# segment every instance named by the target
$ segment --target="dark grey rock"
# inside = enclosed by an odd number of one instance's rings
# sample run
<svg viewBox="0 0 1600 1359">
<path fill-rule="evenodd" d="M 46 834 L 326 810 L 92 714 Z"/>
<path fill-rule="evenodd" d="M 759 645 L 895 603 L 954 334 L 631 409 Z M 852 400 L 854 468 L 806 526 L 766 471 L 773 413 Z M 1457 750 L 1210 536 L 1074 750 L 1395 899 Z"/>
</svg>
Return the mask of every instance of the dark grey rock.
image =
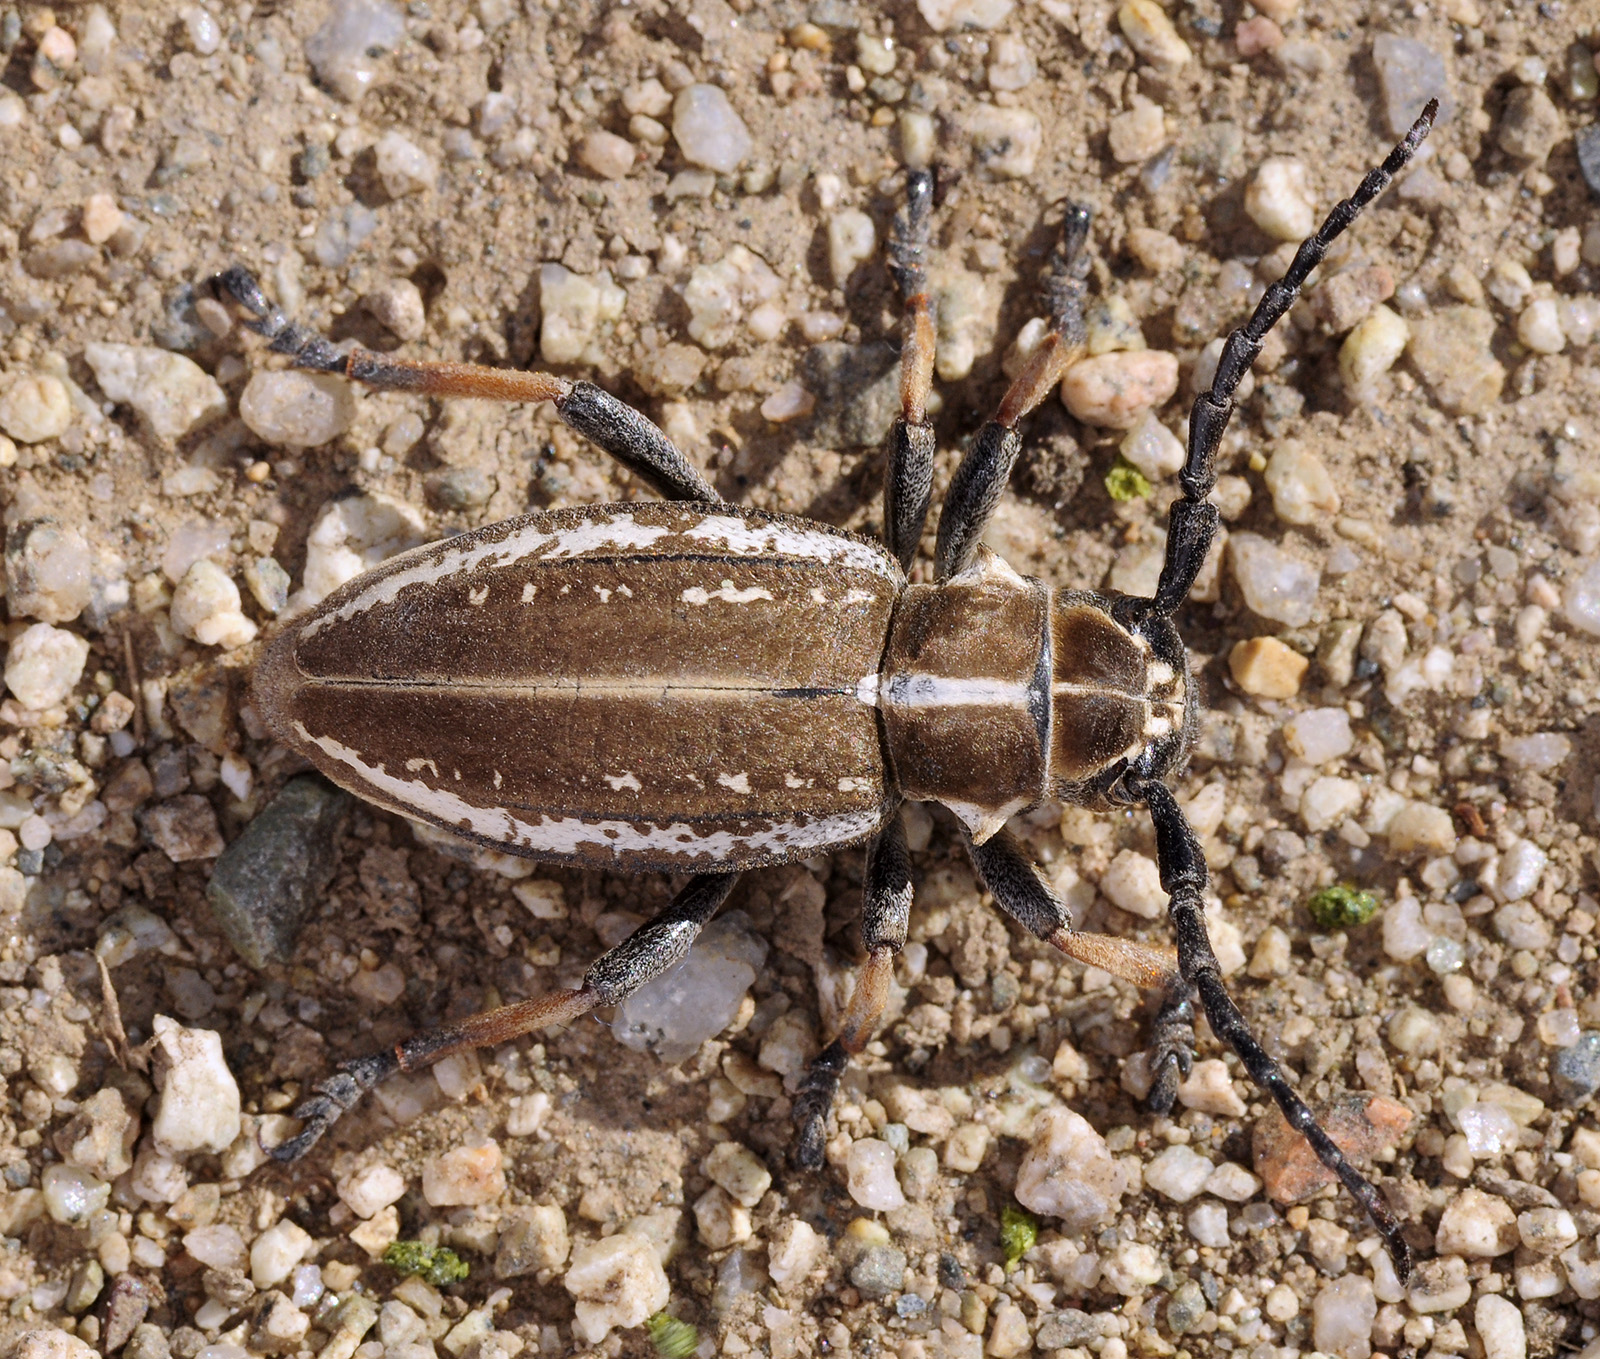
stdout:
<svg viewBox="0 0 1600 1359">
<path fill-rule="evenodd" d="M 1578 130 L 1575 136 L 1575 144 L 1580 171 L 1591 193 L 1595 198 L 1600 199 L 1600 121 Z"/>
<path fill-rule="evenodd" d="M 1041 1316 L 1036 1336 L 1036 1345 L 1040 1350 L 1056 1349 L 1085 1345 L 1100 1337 L 1100 1326 L 1093 1316 L 1079 1309 L 1069 1308 Z"/>
<path fill-rule="evenodd" d="M 817 405 L 806 432 L 817 443 L 836 449 L 878 446 L 885 437 L 899 412 L 899 355 L 894 347 L 884 342 L 857 346 L 839 342 L 822 342 L 810 348 L 801 362 L 802 384 L 816 397 Z"/>
<path fill-rule="evenodd" d="M 1206 1299 L 1199 1285 L 1192 1280 L 1185 1280 L 1172 1294 L 1166 1306 L 1166 1317 L 1169 1328 L 1174 1335 L 1183 1335 L 1198 1323 L 1208 1309 Z"/>
<path fill-rule="evenodd" d="M 869 1246 L 862 1253 L 850 1272 L 850 1281 L 866 1299 L 882 1299 L 901 1291 L 906 1263 L 906 1255 L 894 1246 Z"/>
<path fill-rule="evenodd" d="M 219 923 L 242 959 L 255 968 L 289 961 L 302 924 L 331 879 L 336 866 L 336 839 L 349 812 L 350 798 L 316 776 L 293 778 L 218 859 L 206 893 Z"/>
<path fill-rule="evenodd" d="M 1549 1063 L 1551 1083 L 1558 1104 L 1571 1107 L 1586 1101 L 1600 1091 L 1600 1029 L 1581 1032 L 1577 1042 L 1570 1047 L 1556 1050 Z"/>
</svg>

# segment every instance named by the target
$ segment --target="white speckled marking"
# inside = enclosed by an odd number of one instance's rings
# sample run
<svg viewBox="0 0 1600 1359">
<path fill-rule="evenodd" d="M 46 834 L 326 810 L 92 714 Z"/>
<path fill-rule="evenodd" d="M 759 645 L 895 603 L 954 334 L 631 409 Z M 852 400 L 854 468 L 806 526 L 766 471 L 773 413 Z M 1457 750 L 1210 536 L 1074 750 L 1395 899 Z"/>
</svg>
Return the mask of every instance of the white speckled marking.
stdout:
<svg viewBox="0 0 1600 1359">
<path fill-rule="evenodd" d="M 483 586 L 469 589 L 468 594 L 469 603 L 475 607 L 481 607 L 488 599 L 490 591 L 488 584 Z"/>
<path fill-rule="evenodd" d="M 692 605 L 703 606 L 715 599 L 732 604 L 742 604 L 758 600 L 772 601 L 775 597 L 763 587 L 752 586 L 742 590 L 736 589 L 731 580 L 723 580 L 718 590 L 708 591 L 700 587 L 689 587 L 683 591 L 681 597 L 683 601 Z"/>
<path fill-rule="evenodd" d="M 747 772 L 742 772 L 735 775 L 719 774 L 716 781 L 719 786 L 726 787 L 735 792 L 748 795 L 751 791 Z"/>
<path fill-rule="evenodd" d="M 601 775 L 614 791 L 625 789 L 633 791 L 640 791 L 642 786 L 639 780 L 632 772 L 625 771 L 619 775 Z"/>
<path fill-rule="evenodd" d="M 583 556 L 605 549 L 630 549 L 647 547 L 673 532 L 668 528 L 656 526 L 639 526 L 630 514 L 620 514 L 607 522 L 598 521 L 559 531 L 554 536 L 557 544 L 543 556 L 547 558 L 569 558 Z"/>
</svg>

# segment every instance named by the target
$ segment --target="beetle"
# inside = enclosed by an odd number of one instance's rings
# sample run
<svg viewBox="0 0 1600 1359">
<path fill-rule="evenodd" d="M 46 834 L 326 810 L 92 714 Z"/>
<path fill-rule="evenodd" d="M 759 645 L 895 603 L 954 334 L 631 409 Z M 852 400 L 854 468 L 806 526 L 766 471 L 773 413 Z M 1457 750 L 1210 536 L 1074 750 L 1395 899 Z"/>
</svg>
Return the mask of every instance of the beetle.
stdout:
<svg viewBox="0 0 1600 1359">
<path fill-rule="evenodd" d="M 1205 859 L 1170 787 L 1192 740 L 1199 703 L 1175 619 L 1213 543 L 1215 460 L 1239 383 L 1335 237 L 1393 180 L 1428 133 L 1437 105 L 1431 101 L 1408 134 L 1330 215 L 1223 348 L 1211 387 L 1195 399 L 1159 583 L 1149 599 L 1059 589 L 1019 575 L 979 542 L 1021 449 L 1019 425 L 1083 353 L 1088 209 L 1070 204 L 1044 280 L 1052 327 L 958 465 L 938 520 L 932 584 L 907 583 L 931 500 L 935 436 L 926 414 L 935 347 L 926 276 L 933 194 L 932 174 L 913 169 L 889 245 L 891 271 L 904 299 L 899 414 L 886 441 L 883 544 L 814 522 L 730 506 L 647 418 L 593 385 L 548 375 L 341 351 L 283 315 L 241 266 L 217 275 L 214 288 L 295 365 L 390 390 L 553 403 L 559 416 L 656 488 L 665 500 L 528 514 L 405 553 L 341 587 L 272 641 L 254 675 L 255 706 L 271 731 L 335 782 L 375 804 L 511 853 L 573 866 L 693 875 L 667 908 L 592 965 L 580 986 L 493 1010 L 343 1064 L 297 1111 L 304 1129 L 273 1151 L 283 1160 L 300 1156 L 377 1081 L 463 1048 L 496 1044 L 619 1001 L 681 959 L 743 872 L 865 843 L 862 936 L 867 955 L 837 1034 L 807 1070 L 794 1101 L 799 1165 L 821 1166 L 827 1116 L 849 1057 L 864 1048 L 887 1002 L 892 964 L 906 937 L 913 883 L 899 808 L 905 800 L 937 800 L 957 816 L 977 872 L 1003 911 L 1062 953 L 1158 993 L 1149 1103 L 1165 1113 L 1192 1062 L 1194 996 L 1216 1032 L 1366 1210 L 1405 1279 L 1411 1260 L 1400 1226 L 1373 1185 L 1348 1162 L 1251 1032 L 1225 988 L 1204 924 Z M 1148 808 L 1177 951 L 1074 930 L 1069 913 L 1004 822 L 1050 797 L 1093 808 Z"/>
</svg>

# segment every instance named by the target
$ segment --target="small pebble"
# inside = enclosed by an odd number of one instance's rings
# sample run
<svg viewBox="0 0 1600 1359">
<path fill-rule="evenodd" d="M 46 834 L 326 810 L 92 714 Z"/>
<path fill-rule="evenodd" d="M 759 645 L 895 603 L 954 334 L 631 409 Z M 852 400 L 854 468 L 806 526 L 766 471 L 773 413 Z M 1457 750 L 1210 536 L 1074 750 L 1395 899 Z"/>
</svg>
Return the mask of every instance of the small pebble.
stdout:
<svg viewBox="0 0 1600 1359">
<path fill-rule="evenodd" d="M 1501 1198 L 1470 1187 L 1459 1192 L 1445 1207 L 1436 1230 L 1435 1249 L 1441 1254 L 1452 1254 L 1475 1258 L 1491 1258 L 1515 1250 L 1519 1239 L 1515 1214 L 1510 1206 Z"/>
<path fill-rule="evenodd" d="M 978 103 L 966 116 L 966 137 L 978 162 L 997 178 L 1026 178 L 1034 172 L 1043 144 L 1043 129 L 1038 115 L 1029 109 Z"/>
<path fill-rule="evenodd" d="M 1527 1359 L 1527 1337 L 1522 1309 L 1509 1299 L 1497 1294 L 1481 1294 L 1474 1304 L 1473 1324 L 1483 1348 L 1485 1359 Z"/>
<path fill-rule="evenodd" d="M 433 189 L 437 181 L 438 171 L 437 164 L 426 152 L 398 132 L 391 131 L 381 136 L 374 145 L 377 173 L 386 193 L 394 200 L 410 194 Z"/>
<path fill-rule="evenodd" d="M 81 224 L 84 235 L 91 244 L 102 245 L 116 235 L 123 225 L 124 217 L 113 196 L 107 193 L 94 193 L 85 198 L 82 208 Z"/>
<path fill-rule="evenodd" d="M 735 1142 L 722 1142 L 717 1145 L 707 1157 L 702 1167 L 708 1178 L 728 1192 L 736 1201 L 748 1208 L 755 1208 L 772 1183 L 772 1176 L 764 1163 L 744 1146 Z"/>
<path fill-rule="evenodd" d="M 1536 165 L 1543 165 L 1556 145 L 1566 134 L 1565 123 L 1560 112 L 1545 91 L 1537 86 L 1519 85 L 1508 93 L 1496 137 L 1497 144 L 1509 155 Z"/>
<path fill-rule="evenodd" d="M 850 1272 L 850 1282 L 866 1298 L 875 1300 L 885 1298 L 900 1292 L 904 1284 L 904 1274 L 907 1262 L 904 1252 L 890 1245 L 870 1245 L 863 1250 Z"/>
<path fill-rule="evenodd" d="M 5 537 L 5 590 L 9 612 L 13 618 L 30 617 L 52 625 L 76 620 L 94 599 L 95 557 L 82 533 L 48 518 L 15 522 Z"/>
<path fill-rule="evenodd" d="M 328 443 L 351 428 L 357 413 L 357 401 L 348 382 L 333 375 L 292 370 L 260 371 L 252 375 L 239 400 L 239 415 L 254 435 L 271 445 L 290 448 L 314 448 Z"/>
<path fill-rule="evenodd" d="M 1163 350 L 1106 352 L 1083 360 L 1068 370 L 1061 384 L 1061 402 L 1077 419 L 1096 427 L 1127 430 L 1136 426 L 1147 413 L 1163 405 L 1178 391 L 1179 367 L 1176 355 Z"/>
<path fill-rule="evenodd" d="M 1444 58 L 1422 41 L 1389 33 L 1380 33 L 1372 42 L 1372 57 L 1377 72 L 1385 119 L 1390 136 L 1398 138 L 1407 132 L 1429 98 L 1441 98 L 1441 108 L 1437 123 L 1441 125 L 1449 119 L 1454 109 L 1449 72 Z"/>
<path fill-rule="evenodd" d="M 1301 681 L 1309 665 L 1309 661 L 1291 648 L 1271 636 L 1258 636 L 1235 643 L 1229 654 L 1229 669 L 1234 680 L 1243 691 L 1254 696 L 1280 699 L 1293 698 L 1298 692 Z"/>
<path fill-rule="evenodd" d="M 853 1141 L 847 1155 L 846 1167 L 850 1196 L 863 1207 L 880 1211 L 891 1211 L 904 1206 L 906 1201 L 895 1175 L 895 1153 L 886 1142 L 870 1138 Z"/>
<path fill-rule="evenodd" d="M 1096 1227 L 1115 1215 L 1127 1190 L 1127 1173 L 1111 1154 L 1104 1139 L 1080 1114 L 1060 1106 L 1042 1110 L 1036 1117 L 1029 1146 L 1018 1169 L 1015 1194 L 1020 1204 L 1038 1214 L 1060 1219 L 1065 1233 L 1078 1233 Z"/>
<path fill-rule="evenodd" d="M 391 1166 L 381 1161 L 363 1167 L 338 1182 L 337 1191 L 340 1199 L 360 1218 L 367 1219 L 399 1200 L 406 1191 L 406 1182 L 403 1176 Z"/>
<path fill-rule="evenodd" d="M 395 50 L 405 39 L 405 12 L 387 0 L 346 0 L 332 7 L 328 19 L 305 41 L 305 54 L 320 83 L 351 103 L 359 100 L 377 76 L 377 61 L 385 52 Z"/>
<path fill-rule="evenodd" d="M 1333 478 L 1319 457 L 1301 441 L 1292 439 L 1279 443 L 1264 470 L 1264 480 L 1273 499 L 1274 510 L 1279 520 L 1296 525 L 1327 522 L 1340 511 L 1342 502 Z"/>
<path fill-rule="evenodd" d="M 1353 749 L 1354 740 L 1348 712 L 1341 707 L 1318 707 L 1299 712 L 1284 725 L 1285 743 L 1291 752 L 1312 765 L 1322 765 L 1344 757 Z"/>
<path fill-rule="evenodd" d="M 1568 624 L 1583 633 L 1593 636 L 1600 636 L 1600 562 L 1595 562 L 1570 579 L 1562 599 L 1562 614 Z"/>
<path fill-rule="evenodd" d="M 240 1134 L 241 1122 L 239 1089 L 224 1059 L 220 1035 L 212 1030 L 186 1028 L 164 1015 L 154 1017 L 153 1078 L 160 1096 L 149 1132 L 156 1147 L 169 1156 L 180 1157 L 193 1152 L 222 1153 Z"/>
<path fill-rule="evenodd" d="M 41 1174 L 40 1183 L 45 1209 L 53 1221 L 70 1226 L 83 1226 L 109 1202 L 111 1186 L 83 1170 L 63 1165 L 53 1165 L 45 1168 Z"/>
<path fill-rule="evenodd" d="M 1490 349 L 1496 326 L 1494 317 L 1481 307 L 1463 305 L 1440 308 L 1412 320 L 1408 353 L 1443 410 L 1450 415 L 1480 414 L 1496 402 L 1507 374 Z"/>
<path fill-rule="evenodd" d="M 564 364 L 582 361 L 589 355 L 603 323 L 618 320 L 626 303 L 626 294 L 603 273 L 596 279 L 577 274 L 556 263 L 544 263 L 540 269 L 540 299 L 541 311 L 540 352 L 547 363 Z"/>
<path fill-rule="evenodd" d="M 57 706 L 66 700 L 81 679 L 89 652 L 89 645 L 85 640 L 72 633 L 42 622 L 31 625 L 11 641 L 5 663 L 5 685 L 25 710 L 37 711 Z"/>
<path fill-rule="evenodd" d="M 1160 106 L 1147 98 L 1136 96 L 1130 109 L 1111 118 L 1108 129 L 1108 142 L 1113 158 L 1121 164 L 1141 163 L 1158 153 L 1168 140 L 1165 116 Z"/>
<path fill-rule="evenodd" d="M 1502 855 L 1495 885 L 1498 895 L 1507 902 L 1518 902 L 1531 895 L 1537 887 L 1548 863 L 1549 855 L 1534 843 L 1524 838 L 1514 840 Z"/>
<path fill-rule="evenodd" d="M 778 1288 L 787 1288 L 806 1280 L 825 1253 L 825 1241 L 803 1218 L 785 1218 L 768 1237 L 768 1273 Z"/>
<path fill-rule="evenodd" d="M 1186 451 L 1182 442 L 1156 418 L 1152 412 L 1147 411 L 1120 443 L 1119 451 L 1124 459 L 1153 481 L 1176 474 L 1183 466 Z"/>
<path fill-rule="evenodd" d="M 876 246 L 876 229 L 871 218 L 859 210 L 846 208 L 833 212 L 828 223 L 828 241 L 830 265 L 834 284 L 844 289 L 857 265 L 871 257 Z"/>
<path fill-rule="evenodd" d="M 678 91 L 672 103 L 672 133 L 682 154 L 689 163 L 725 174 L 731 174 L 750 157 L 754 143 L 747 128 L 720 87 L 707 84 L 692 84 Z"/>
<path fill-rule="evenodd" d="M 816 398 L 797 381 L 791 380 L 772 392 L 762 403 L 759 409 L 763 418 L 775 424 L 783 423 L 808 416 L 816 407 Z"/>
<path fill-rule="evenodd" d="M 176 440 L 194 429 L 228 414 L 228 396 L 214 379 L 189 358 L 155 347 L 91 342 L 83 353 L 103 393 L 112 401 L 133 406 L 152 433 L 162 440 Z"/>
<path fill-rule="evenodd" d="M 688 334 L 703 347 L 712 350 L 724 349 L 737 338 L 742 324 L 762 305 L 773 301 L 782 291 L 781 281 L 765 261 L 742 245 L 734 245 L 718 262 L 696 266 L 683 290 L 683 299 L 690 312 Z"/>
<path fill-rule="evenodd" d="M 1566 337 L 1563 332 L 1558 304 L 1555 298 L 1540 298 L 1528 304 L 1518 318 L 1516 330 L 1518 339 L 1529 349 L 1536 353 L 1547 354 L 1559 353 L 1566 345 Z"/>
<path fill-rule="evenodd" d="M 1222 1204 L 1208 1200 L 1196 1205 L 1187 1215 L 1186 1224 L 1189 1233 L 1199 1245 L 1216 1249 L 1227 1249 L 1231 1243 L 1226 1209 Z"/>
<path fill-rule="evenodd" d="M 1248 607 L 1263 618 L 1293 627 L 1303 626 L 1310 621 L 1320 584 L 1320 572 L 1258 534 L 1235 533 L 1229 538 L 1228 549 L 1232 573 Z"/>
<path fill-rule="evenodd" d="M 1098 889 L 1116 906 L 1142 918 L 1157 919 L 1164 913 L 1169 899 L 1161 884 L 1159 868 L 1153 859 L 1134 850 L 1126 849 L 1118 852 L 1101 876 Z"/>
<path fill-rule="evenodd" d="M 1346 335 L 1339 352 L 1339 370 L 1346 389 L 1353 397 L 1369 392 L 1378 378 L 1397 362 L 1410 340 L 1410 327 L 1404 318 L 1385 306 L 1378 305 Z"/>
<path fill-rule="evenodd" d="M 999 36 L 991 46 L 989 62 L 986 73 L 989 89 L 997 91 L 1014 91 L 1024 89 L 1037 76 L 1037 62 L 1027 42 L 1015 34 L 1006 33 Z M 893 58 L 891 53 L 887 70 L 879 70 L 878 74 L 889 74 L 893 69 Z"/>
<path fill-rule="evenodd" d="M 1357 811 L 1365 794 L 1362 784 L 1355 780 L 1335 777 L 1323 777 L 1313 780 L 1302 793 L 1299 810 L 1306 831 L 1316 834 L 1334 828 Z"/>
<path fill-rule="evenodd" d="M 747 1208 L 735 1200 L 720 1186 L 714 1185 L 694 1202 L 693 1209 L 698 1236 L 704 1245 L 713 1250 L 723 1250 L 750 1239 L 754 1230 L 750 1214 Z"/>
<path fill-rule="evenodd" d="M 1179 35 L 1165 11 L 1153 0 L 1124 0 L 1117 12 L 1118 24 L 1125 38 L 1140 58 L 1161 70 L 1175 70 L 1188 62 L 1192 55 L 1191 49 Z"/>
<path fill-rule="evenodd" d="M 204 645 L 214 645 L 231 651 L 253 640 L 258 630 L 256 624 L 243 614 L 240 592 L 227 572 L 215 562 L 207 558 L 194 562 L 173 594 L 170 614 L 173 630 Z"/>
<path fill-rule="evenodd" d="M 1381 828 L 1392 852 L 1403 854 L 1423 854 L 1436 855 L 1453 853 L 1458 842 L 1453 819 L 1448 811 L 1425 802 L 1410 800 L 1400 806 Z"/>
<path fill-rule="evenodd" d="M 1582 1031 L 1573 1045 L 1556 1050 L 1549 1058 L 1550 1079 L 1556 1102 L 1566 1107 L 1576 1107 L 1600 1091 L 1600 1028 Z"/>
<path fill-rule="evenodd" d="M 1245 192 L 1244 205 L 1246 212 L 1260 229 L 1275 240 L 1296 243 L 1308 236 L 1316 226 L 1315 207 L 1309 193 L 1308 170 L 1304 162 L 1288 157 L 1273 157 L 1263 161 Z"/>
<path fill-rule="evenodd" d="M 259 1290 L 272 1288 L 289 1277 L 291 1273 L 314 1249 L 315 1243 L 310 1234 L 291 1220 L 284 1218 L 260 1233 L 251 1244 L 249 1255 L 251 1280 Z"/>
<path fill-rule="evenodd" d="M 1493 1158 L 1513 1149 L 1519 1140 L 1516 1122 L 1507 1111 L 1498 1104 L 1479 1101 L 1465 1105 L 1455 1112 L 1454 1119 L 1466 1140 L 1467 1149 L 1473 1157 L 1480 1159 Z"/>
<path fill-rule="evenodd" d="M 1177 1144 L 1167 1148 L 1150 1161 L 1144 1168 L 1145 1185 L 1175 1203 L 1185 1203 L 1200 1193 L 1214 1170 L 1214 1163 L 1185 1144 Z"/>
<path fill-rule="evenodd" d="M 583 166 L 601 178 L 609 180 L 620 180 L 628 175 L 635 163 L 634 147 L 624 138 L 604 130 L 594 130 L 585 135 L 578 148 L 578 159 Z"/>
<path fill-rule="evenodd" d="M 495 1278 L 502 1280 L 520 1277 L 558 1268 L 567 1261 L 570 1250 L 570 1238 L 564 1212 L 560 1206 L 552 1204 L 515 1208 L 502 1217 L 494 1264 Z"/>
<path fill-rule="evenodd" d="M 13 373 L 4 379 L 0 389 L 0 429 L 19 443 L 31 444 L 57 438 L 68 430 L 73 420 L 73 406 L 65 385 L 57 377 L 47 374 Z"/>
<path fill-rule="evenodd" d="M 1330 1281 L 1322 1286 L 1312 1304 L 1312 1338 L 1316 1349 L 1330 1355 L 1350 1356 L 1370 1354 L 1370 1339 L 1379 1309 L 1372 1282 L 1363 1276 L 1353 1274 Z"/>
<path fill-rule="evenodd" d="M 1235 29 L 1235 43 L 1241 56 L 1247 59 L 1256 55 L 1273 52 L 1283 45 L 1284 35 L 1280 26 L 1266 15 L 1257 15 L 1239 23 Z"/>
<path fill-rule="evenodd" d="M 917 9 L 929 26 L 936 32 L 944 32 L 951 29 L 972 28 L 987 30 L 998 27 L 1012 11 L 1015 0 L 917 0 Z"/>
<path fill-rule="evenodd" d="M 494 1202 L 505 1193 L 506 1181 L 499 1144 L 490 1138 L 474 1144 L 453 1148 L 424 1162 L 422 1172 L 422 1190 L 425 1201 L 433 1207 L 481 1205 Z"/>
<path fill-rule="evenodd" d="M 1106 1253 L 1101 1262 L 1104 1282 L 1113 1291 L 1128 1297 L 1144 1293 L 1164 1276 L 1167 1268 L 1154 1246 L 1138 1242 L 1122 1242 Z"/>
<path fill-rule="evenodd" d="M 410 279 L 394 278 L 383 281 L 367 292 L 361 299 L 362 306 L 382 325 L 400 339 L 408 342 L 420 339 L 426 328 L 425 306 L 420 290 Z"/>
<path fill-rule="evenodd" d="M 586 1345 L 599 1346 L 613 1328 L 636 1327 L 666 1306 L 670 1298 L 670 1285 L 653 1244 L 648 1240 L 627 1230 L 579 1245 L 572 1253 L 571 1263 L 561 1283 L 575 1300 L 574 1332 Z"/>
</svg>

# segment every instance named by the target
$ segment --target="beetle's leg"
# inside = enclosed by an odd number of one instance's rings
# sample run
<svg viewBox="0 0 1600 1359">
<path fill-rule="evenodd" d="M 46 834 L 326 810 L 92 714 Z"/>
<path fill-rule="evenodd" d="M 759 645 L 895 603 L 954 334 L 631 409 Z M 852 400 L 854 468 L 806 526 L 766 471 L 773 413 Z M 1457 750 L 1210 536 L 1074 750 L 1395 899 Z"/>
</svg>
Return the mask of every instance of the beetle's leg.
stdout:
<svg viewBox="0 0 1600 1359">
<path fill-rule="evenodd" d="M 794 1098 L 793 1111 L 798 1133 L 793 1159 L 801 1168 L 816 1169 L 823 1164 L 826 1120 L 850 1057 L 865 1048 L 888 1001 L 894 959 L 905 943 L 912 897 L 909 854 L 899 813 L 895 814 L 869 845 L 863 889 L 862 939 L 868 953 L 836 1037 L 808 1067 Z"/>
<path fill-rule="evenodd" d="M 1176 952 L 1118 936 L 1075 932 L 1067 908 L 1011 833 L 1003 829 L 980 846 L 968 840 L 969 853 L 980 876 L 1004 912 L 1030 932 L 1073 959 L 1101 969 L 1144 990 L 1159 991 L 1162 1001 L 1152 1030 L 1152 1086 L 1147 1102 L 1158 1114 L 1170 1111 L 1181 1079 L 1191 1071 L 1194 1040 L 1191 988 L 1180 974 Z"/>
<path fill-rule="evenodd" d="M 389 1050 L 344 1063 L 335 1075 L 315 1086 L 318 1094 L 294 1110 L 305 1125 L 300 1133 L 271 1149 L 276 1160 L 293 1161 L 306 1153 L 344 1112 L 354 1106 L 364 1093 L 394 1073 L 422 1068 L 453 1052 L 505 1043 L 536 1029 L 567 1023 L 592 1009 L 621 1001 L 684 957 L 704 925 L 729 896 L 739 874 L 699 874 L 657 915 L 596 961 L 586 972 L 582 986 L 481 1013 L 458 1023 L 417 1034 Z"/>
<path fill-rule="evenodd" d="M 1081 358 L 1086 338 L 1082 312 L 1088 261 L 1084 249 L 1091 219 L 1088 207 L 1068 203 L 1060 240 L 1046 269 L 1042 287 L 1050 309 L 1051 329 L 1006 393 L 993 419 L 983 426 L 955 472 L 940 513 L 935 556 L 936 577 L 943 582 L 972 564 L 983 532 L 1008 483 L 1022 444 L 1016 424 L 1046 399 L 1068 368 Z"/>
<path fill-rule="evenodd" d="M 889 551 L 909 570 L 920 541 L 930 502 L 936 444 L 934 431 L 926 416 L 926 402 L 931 385 L 935 351 L 935 330 L 927 289 L 926 257 L 930 243 L 934 178 L 931 169 L 911 169 L 907 172 L 906 203 L 895 218 L 888 247 L 890 271 L 904 299 L 901 344 L 900 413 L 891 429 L 885 445 L 884 538 Z"/>
<path fill-rule="evenodd" d="M 265 337 L 274 351 L 290 355 L 297 367 L 340 375 L 378 390 L 402 390 L 438 398 L 465 397 L 514 402 L 553 402 L 560 418 L 652 486 L 667 499 L 715 502 L 720 498 L 710 484 L 658 428 L 641 413 L 587 381 L 572 382 L 551 374 L 439 361 L 410 361 L 360 349 L 342 352 L 327 339 L 299 325 L 267 299 L 253 273 L 235 264 L 213 278 L 213 288 L 243 309 L 249 317 L 245 324 Z"/>
<path fill-rule="evenodd" d="M 1166 558 L 1151 608 L 1155 614 L 1170 615 L 1184 603 L 1203 565 L 1215 532 L 1219 512 L 1206 500 L 1216 482 L 1216 457 L 1234 407 L 1233 395 L 1258 356 L 1266 335 L 1293 305 L 1310 272 L 1323 260 L 1331 244 L 1386 187 L 1412 157 L 1429 132 L 1439 101 L 1431 100 L 1406 135 L 1379 166 L 1368 173 L 1351 197 L 1336 205 L 1316 233 L 1302 243 L 1284 276 L 1268 288 L 1245 325 L 1231 333 L 1221 353 L 1210 390 L 1198 395 L 1191 410 L 1186 461 L 1179 475 L 1181 495 L 1170 506 Z"/>
<path fill-rule="evenodd" d="M 1357 1171 L 1330 1136 L 1318 1124 L 1311 1110 L 1289 1084 L 1278 1064 L 1260 1045 L 1226 989 L 1205 927 L 1203 901 L 1207 871 L 1199 843 L 1171 790 L 1153 780 L 1134 791 L 1148 806 L 1155 828 L 1162 885 L 1169 895 L 1169 913 L 1177 940 L 1179 965 L 1185 979 L 1196 988 L 1214 1034 L 1232 1046 L 1253 1081 L 1272 1096 L 1290 1125 L 1302 1133 L 1323 1165 L 1337 1175 L 1383 1236 L 1401 1282 L 1411 1273 L 1411 1255 L 1398 1223 L 1374 1185 Z"/>
</svg>

